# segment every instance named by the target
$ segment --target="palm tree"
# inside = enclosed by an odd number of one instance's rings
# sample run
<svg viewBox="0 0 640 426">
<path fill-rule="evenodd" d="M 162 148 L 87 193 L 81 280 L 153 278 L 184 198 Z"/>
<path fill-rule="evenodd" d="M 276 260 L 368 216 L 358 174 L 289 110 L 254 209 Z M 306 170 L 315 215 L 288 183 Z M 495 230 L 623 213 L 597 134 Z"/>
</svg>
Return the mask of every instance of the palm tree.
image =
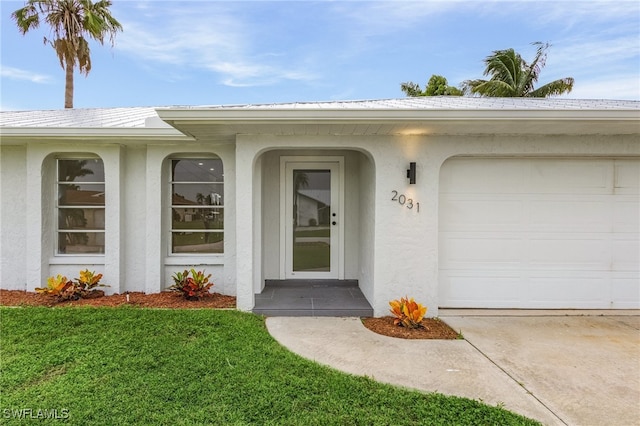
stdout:
<svg viewBox="0 0 640 426">
<path fill-rule="evenodd" d="M 25 6 L 12 13 L 12 17 L 22 35 L 26 34 L 29 30 L 38 28 L 42 19 L 51 27 L 52 39 L 44 38 L 45 44 L 50 44 L 55 51 L 66 74 L 65 89 L 65 108 L 73 108 L 73 77 L 76 64 L 81 74 L 88 75 L 91 69 L 90 49 L 87 37 L 91 38 L 103 45 L 105 36 L 109 35 L 109 41 L 113 47 L 116 33 L 122 30 L 121 24 L 111 15 L 109 8 L 112 4 L 111 0 L 101 0 L 94 3 L 90 0 L 27 0 Z"/>
<path fill-rule="evenodd" d="M 571 92 L 574 82 L 574 78 L 568 77 L 556 80 L 534 89 L 534 85 L 537 81 L 542 68 L 546 65 L 547 50 L 551 46 L 547 43 L 536 42 L 532 45 L 537 46 L 537 51 L 533 60 L 529 65 L 514 49 L 498 50 L 484 60 L 486 67 L 483 75 L 490 76 L 491 80 L 468 80 L 462 83 L 466 94 L 494 97 L 538 97 L 545 98 Z"/>
</svg>

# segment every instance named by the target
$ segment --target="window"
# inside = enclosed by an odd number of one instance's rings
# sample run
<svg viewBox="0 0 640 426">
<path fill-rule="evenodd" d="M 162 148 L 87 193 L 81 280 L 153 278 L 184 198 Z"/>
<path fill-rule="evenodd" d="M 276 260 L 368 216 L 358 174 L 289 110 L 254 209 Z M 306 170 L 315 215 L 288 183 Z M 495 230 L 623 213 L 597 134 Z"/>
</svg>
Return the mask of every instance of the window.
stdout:
<svg viewBox="0 0 640 426">
<path fill-rule="evenodd" d="M 187 253 L 215 254 L 223 253 L 224 230 L 224 178 L 222 161 L 217 158 L 204 158 L 200 159 L 171 159 L 171 254 Z"/>
<path fill-rule="evenodd" d="M 56 183 L 57 201 L 56 209 L 57 217 L 57 254 L 104 254 L 105 240 L 105 178 L 103 160 L 96 158 L 78 158 L 74 159 L 57 159 L 57 179 Z"/>
</svg>

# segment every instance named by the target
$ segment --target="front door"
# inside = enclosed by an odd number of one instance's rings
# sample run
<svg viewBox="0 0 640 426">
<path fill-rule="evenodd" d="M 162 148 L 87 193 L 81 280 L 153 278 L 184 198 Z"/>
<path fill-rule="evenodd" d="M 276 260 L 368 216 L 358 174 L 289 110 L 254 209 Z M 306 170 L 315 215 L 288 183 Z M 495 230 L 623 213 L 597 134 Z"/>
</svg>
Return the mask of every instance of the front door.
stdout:
<svg viewBox="0 0 640 426">
<path fill-rule="evenodd" d="M 305 157 L 283 157 L 284 184 L 283 199 L 280 204 L 283 208 L 284 232 L 281 236 L 281 246 L 284 250 L 284 279 L 334 279 L 343 278 L 342 259 L 343 222 L 340 195 L 342 158 L 329 158 L 317 157 L 305 159 Z"/>
</svg>

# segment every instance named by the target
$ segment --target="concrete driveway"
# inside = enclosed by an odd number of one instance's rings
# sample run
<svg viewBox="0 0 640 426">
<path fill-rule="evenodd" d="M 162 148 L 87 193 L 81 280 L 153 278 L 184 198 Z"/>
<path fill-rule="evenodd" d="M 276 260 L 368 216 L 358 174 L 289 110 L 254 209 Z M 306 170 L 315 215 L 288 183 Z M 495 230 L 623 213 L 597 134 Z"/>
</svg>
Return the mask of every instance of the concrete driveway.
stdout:
<svg viewBox="0 0 640 426">
<path fill-rule="evenodd" d="M 594 316 L 587 312 L 587 316 L 559 316 L 551 311 L 543 315 L 539 313 L 535 316 L 449 316 L 442 318 L 452 327 L 463 332 L 465 339 L 514 381 L 519 384 L 565 424 L 574 425 L 640 425 L 640 317 L 636 311 L 634 315 L 618 315 L 610 310 L 605 316 Z"/>
<path fill-rule="evenodd" d="M 640 425 L 640 317 L 637 311 L 609 311 L 602 313 L 569 311 L 570 315 L 560 311 L 484 311 L 440 310 L 441 318 L 457 331 L 461 331 L 466 340 L 403 340 L 378 335 L 366 329 L 358 318 L 301 318 L 271 317 L 266 320 L 269 331 L 280 343 L 302 356 L 352 374 L 366 375 L 380 381 L 421 390 L 461 396 L 500 406 L 550 425 Z"/>
</svg>

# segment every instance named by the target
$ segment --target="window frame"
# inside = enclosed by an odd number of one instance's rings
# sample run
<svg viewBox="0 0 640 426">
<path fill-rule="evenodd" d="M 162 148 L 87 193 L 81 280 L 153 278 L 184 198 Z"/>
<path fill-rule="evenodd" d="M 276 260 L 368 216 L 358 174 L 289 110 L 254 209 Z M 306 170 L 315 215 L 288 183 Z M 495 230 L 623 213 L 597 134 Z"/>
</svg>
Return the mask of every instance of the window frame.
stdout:
<svg viewBox="0 0 640 426">
<path fill-rule="evenodd" d="M 104 257 L 106 250 L 106 221 L 107 199 L 106 173 L 104 160 L 99 155 L 83 154 L 78 155 L 59 155 L 55 157 L 55 167 L 54 187 L 53 191 L 54 197 L 54 257 Z M 68 206 L 60 205 L 60 188 L 64 185 L 69 185 L 72 181 L 60 181 L 60 162 L 71 160 L 98 160 L 102 162 L 103 172 L 103 181 L 96 180 L 75 182 L 82 185 L 102 185 L 104 189 L 104 205 L 76 205 Z M 60 214 L 63 209 L 94 210 L 102 210 L 104 215 L 105 221 L 103 229 L 94 228 L 78 229 L 64 229 L 60 227 Z M 89 233 L 102 234 L 103 243 L 101 252 L 71 253 L 64 253 L 60 251 L 60 236 L 64 233 L 74 234 Z"/>
<path fill-rule="evenodd" d="M 178 154 L 167 157 L 167 189 L 165 193 L 167 194 L 167 201 L 165 210 L 167 217 L 166 223 L 167 235 L 167 256 L 171 258 L 198 257 L 202 256 L 209 258 L 224 257 L 224 251 L 225 224 L 224 215 L 225 208 L 224 199 L 224 192 L 225 188 L 224 175 L 224 163 L 220 157 L 214 154 L 203 154 L 196 153 L 183 155 Z M 183 160 L 194 161 L 219 160 L 222 169 L 221 172 L 222 181 L 198 181 L 174 180 L 173 171 L 173 162 Z M 173 209 L 216 209 L 222 212 L 222 227 L 218 229 L 214 228 L 208 230 L 196 228 L 174 228 L 173 215 Z M 223 203 L 219 204 L 174 204 L 174 185 L 219 185 L 222 190 L 222 194 Z M 181 233 L 187 232 L 208 233 L 213 235 L 220 234 L 223 246 L 219 252 L 202 252 L 198 251 L 192 252 L 174 252 L 173 239 L 174 233 Z"/>
</svg>

